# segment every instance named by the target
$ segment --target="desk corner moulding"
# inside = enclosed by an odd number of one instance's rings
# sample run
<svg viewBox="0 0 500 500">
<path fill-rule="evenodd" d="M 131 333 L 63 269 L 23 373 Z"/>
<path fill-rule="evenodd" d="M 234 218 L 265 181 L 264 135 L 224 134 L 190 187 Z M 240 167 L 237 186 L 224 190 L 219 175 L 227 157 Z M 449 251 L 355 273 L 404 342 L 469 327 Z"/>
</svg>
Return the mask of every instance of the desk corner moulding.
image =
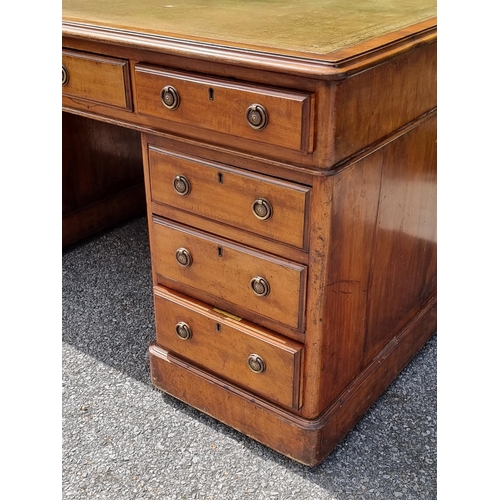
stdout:
<svg viewBox="0 0 500 500">
<path fill-rule="evenodd" d="M 147 214 L 151 253 L 156 337 L 149 349 L 151 381 L 158 388 L 298 462 L 311 466 L 321 463 L 436 331 L 436 57 L 437 29 L 435 1 L 395 0 L 369 1 L 321 0 L 304 9 L 305 2 L 187 1 L 169 6 L 158 0 L 104 0 L 63 0 L 62 49 L 63 173 L 63 246 L 69 245 L 141 213 Z"/>
</svg>

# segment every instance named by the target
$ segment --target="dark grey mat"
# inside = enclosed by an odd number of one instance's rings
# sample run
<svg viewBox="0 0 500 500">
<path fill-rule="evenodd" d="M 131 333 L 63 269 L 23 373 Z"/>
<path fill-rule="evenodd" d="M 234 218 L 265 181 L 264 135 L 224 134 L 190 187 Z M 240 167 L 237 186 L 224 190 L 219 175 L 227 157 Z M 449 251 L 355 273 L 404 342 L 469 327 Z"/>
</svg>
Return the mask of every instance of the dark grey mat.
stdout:
<svg viewBox="0 0 500 500">
<path fill-rule="evenodd" d="M 147 348 L 154 335 L 154 325 L 149 251 L 146 218 L 139 218 L 63 252 L 63 499 L 71 499 L 277 499 L 322 500 L 383 499 L 424 500 L 437 498 L 436 471 L 436 360 L 437 340 L 434 336 L 323 464 L 314 468 L 307 468 L 288 459 L 152 387 L 149 380 Z"/>
</svg>

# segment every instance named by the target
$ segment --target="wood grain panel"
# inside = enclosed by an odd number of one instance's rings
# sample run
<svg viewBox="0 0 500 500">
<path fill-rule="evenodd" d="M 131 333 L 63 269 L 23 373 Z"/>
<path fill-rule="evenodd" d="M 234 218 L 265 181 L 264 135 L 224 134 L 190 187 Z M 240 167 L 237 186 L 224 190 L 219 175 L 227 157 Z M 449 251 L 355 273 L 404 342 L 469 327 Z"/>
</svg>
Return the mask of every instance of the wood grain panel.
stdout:
<svg viewBox="0 0 500 500">
<path fill-rule="evenodd" d="M 301 248 L 304 246 L 306 211 L 309 189 L 306 187 L 209 162 L 196 158 L 167 152 L 150 146 L 149 153 L 149 163 L 152 201 L 162 203 L 194 213 L 201 216 L 235 226 L 269 238 Z M 258 199 L 264 199 L 270 203 L 272 212 L 270 219 L 260 220 L 253 214 L 252 205 Z M 184 176 L 189 183 L 190 189 L 188 195 L 179 195 L 173 187 L 173 181 L 178 174 Z"/>
<path fill-rule="evenodd" d="M 310 117 L 312 96 L 306 93 L 206 77 L 146 66 L 137 64 L 135 68 L 136 102 L 138 113 L 149 115 L 171 121 L 185 124 L 244 138 L 306 152 L 310 152 L 310 128 L 314 122 Z M 256 103 L 262 105 L 267 111 L 269 119 L 267 126 L 260 130 L 253 130 L 246 121 L 246 111 L 249 106 Z M 163 104 L 160 97 L 162 89 L 168 85 L 173 86 L 179 94 L 180 103 L 177 109 L 169 110 Z"/>
<path fill-rule="evenodd" d="M 367 292 L 378 201 L 383 152 L 378 151 L 363 160 L 347 168 L 335 176 L 322 181 L 317 181 L 313 187 L 312 214 L 315 221 L 311 226 L 310 276 L 316 276 L 309 284 L 308 296 L 314 301 L 307 306 L 308 318 L 306 342 L 309 347 L 306 351 L 307 376 L 305 381 L 307 393 L 316 395 L 307 400 L 304 406 L 304 417 L 313 418 L 320 414 L 336 395 L 358 374 L 363 362 L 363 347 L 366 325 Z"/>
<path fill-rule="evenodd" d="M 257 248 L 261 251 L 281 256 L 283 258 L 299 263 L 307 265 L 309 258 L 306 251 L 288 245 L 284 245 L 275 241 L 250 232 L 244 231 L 237 227 L 219 223 L 173 207 L 153 202 L 151 206 L 153 213 L 163 218 L 173 220 L 184 225 L 201 228 L 205 231 L 247 246 Z"/>
<path fill-rule="evenodd" d="M 130 88 L 129 62 L 126 60 L 67 50 L 62 50 L 62 63 L 67 72 L 68 80 L 62 87 L 62 96 L 80 98 L 132 111 L 132 98 Z"/>
<path fill-rule="evenodd" d="M 321 219 L 328 228 L 323 234 L 327 241 L 315 236 L 320 230 L 312 223 L 309 271 L 311 278 L 309 285 L 308 322 L 306 326 L 305 392 L 314 396 L 304 402 L 303 415 L 312 418 L 320 414 L 393 339 L 436 293 L 436 128 L 436 115 L 428 117 L 384 145 L 349 165 L 332 177 L 330 183 L 324 182 L 326 188 L 322 193 L 317 182 L 313 187 L 311 216 L 317 221 L 321 209 L 325 211 Z"/>
<path fill-rule="evenodd" d="M 67 113 L 62 114 L 62 191 L 63 247 L 134 216 L 145 213 L 146 206 L 141 151 L 140 135 L 135 131 L 96 121 Z"/>
<path fill-rule="evenodd" d="M 436 42 L 416 50 L 413 50 L 338 83 L 336 92 L 335 107 L 334 162 L 338 162 L 365 148 L 374 142 L 379 140 L 436 107 L 437 103 L 436 89 L 437 83 L 437 55 Z"/>
<path fill-rule="evenodd" d="M 436 303 L 431 301 L 423 307 L 421 312 L 407 326 L 356 378 L 345 390 L 317 419 L 306 419 L 287 411 L 202 370 L 178 358 L 161 348 L 154 341 L 149 348 L 152 383 L 158 388 L 225 423 L 281 453 L 309 466 L 321 463 L 353 426 L 363 414 L 436 330 Z"/>
<path fill-rule="evenodd" d="M 305 283 L 307 270 L 305 266 L 226 241 L 180 225 L 154 217 L 150 228 L 152 232 L 152 256 L 156 273 L 168 279 L 169 287 L 176 289 L 176 282 L 192 287 L 258 314 L 272 319 L 297 329 L 303 328 Z M 260 276 L 267 280 L 270 286 L 270 294 L 265 297 L 256 296 L 249 283 L 255 276 Z M 179 248 L 186 248 L 192 256 L 192 264 L 188 267 L 181 267 L 174 256 Z"/>
<path fill-rule="evenodd" d="M 368 363 L 409 319 L 418 312 L 423 302 L 436 293 L 437 281 L 437 224 L 436 209 L 437 197 L 436 186 L 437 165 L 436 116 L 384 148 L 383 167 L 380 190 L 380 196 L 368 293 L 370 300 L 367 306 L 367 327 L 370 335 L 366 337 L 364 364 Z"/>
<path fill-rule="evenodd" d="M 300 404 L 302 345 L 274 334 L 238 318 L 234 319 L 205 304 L 156 287 L 154 295 L 157 341 L 160 346 L 217 375 L 281 405 L 298 409 Z M 265 361 L 265 372 L 255 374 L 248 366 L 247 361 L 250 354 L 257 354 Z M 192 337 L 187 340 L 181 339 L 176 333 L 176 325 L 181 322 L 186 323 L 192 331 Z"/>
</svg>

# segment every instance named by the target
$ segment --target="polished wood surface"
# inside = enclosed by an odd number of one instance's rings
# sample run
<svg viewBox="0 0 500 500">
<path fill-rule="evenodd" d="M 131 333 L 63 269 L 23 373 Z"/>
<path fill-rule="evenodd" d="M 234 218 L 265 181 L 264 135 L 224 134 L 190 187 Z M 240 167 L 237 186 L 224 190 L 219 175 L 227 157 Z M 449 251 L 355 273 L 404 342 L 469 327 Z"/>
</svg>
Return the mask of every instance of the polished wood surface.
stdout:
<svg viewBox="0 0 500 500">
<path fill-rule="evenodd" d="M 163 68 L 135 65 L 135 83 L 137 99 L 137 110 L 139 114 L 150 115 L 168 121 L 187 124 L 207 130 L 249 139 L 258 143 L 266 143 L 298 150 L 310 151 L 311 126 L 314 122 L 312 97 L 308 94 L 255 85 L 239 83 L 227 80 L 203 77 L 194 74 L 169 71 Z M 246 115 L 247 109 L 254 104 L 258 104 L 264 107 L 269 116 L 267 125 L 263 129 L 255 130 L 248 126 Z M 179 107 L 173 110 L 167 108 L 160 99 L 162 89 L 168 86 L 174 87 L 179 96 Z"/>
<path fill-rule="evenodd" d="M 436 44 L 430 44 L 372 69 L 347 79 L 336 87 L 335 110 L 337 116 L 334 135 L 334 162 L 338 162 L 351 156 L 377 141 L 382 140 L 390 134 L 437 107 L 437 71 Z"/>
<path fill-rule="evenodd" d="M 130 88 L 129 64 L 127 60 L 98 56 L 94 54 L 83 53 L 75 51 L 63 50 L 62 54 L 63 74 L 62 94 L 71 98 L 79 98 L 108 105 L 131 110 L 132 106 L 132 98 Z"/>
<path fill-rule="evenodd" d="M 305 266 L 226 241 L 159 218 L 154 218 L 150 228 L 154 268 L 159 281 L 176 290 L 180 284 L 193 288 L 191 295 L 200 297 L 213 296 L 216 304 L 235 306 L 257 314 L 275 320 L 298 330 L 303 330 L 304 298 L 307 270 Z M 270 291 L 266 297 L 257 296 L 249 285 L 254 277 L 262 277 L 269 283 Z M 192 255 L 192 264 L 185 268 L 176 261 L 176 251 L 181 248 L 185 249 Z"/>
<path fill-rule="evenodd" d="M 229 387 L 226 381 L 187 363 L 161 348 L 154 341 L 150 347 L 151 377 L 155 385 L 191 405 L 295 460 L 309 466 L 319 465 L 395 378 L 435 331 L 436 325 L 436 307 L 431 305 L 414 318 L 394 341 L 390 343 L 342 393 L 328 409 L 316 419 L 306 419 L 289 412 L 233 385 Z M 190 387 L 188 395 L 185 387 Z"/>
<path fill-rule="evenodd" d="M 139 214 L 145 213 L 146 205 L 140 146 L 140 135 L 135 131 L 84 118 L 68 113 L 62 113 L 62 245 L 66 246 Z"/>
<path fill-rule="evenodd" d="M 286 77 L 277 73 L 274 67 L 272 72 L 246 71 L 238 66 L 230 67 L 226 64 L 216 65 L 195 59 L 173 58 L 145 51 L 97 44 L 77 39 L 65 39 L 64 44 L 75 48 L 80 46 L 129 59 L 134 99 L 134 74 L 135 61 L 145 61 L 153 65 L 171 66 L 176 69 L 188 69 L 196 73 L 208 72 L 214 75 L 235 78 L 245 83 L 257 81 L 285 90 L 305 90 L 314 97 L 314 119 L 309 130 L 314 134 L 309 143 L 314 148 L 310 154 L 246 138 L 199 127 L 184 120 L 173 121 L 105 105 L 67 97 L 63 93 L 63 109 L 81 115 L 137 129 L 143 132 L 190 142 L 192 148 L 203 146 L 203 157 L 210 151 L 217 155 L 226 155 L 226 162 L 236 154 L 240 154 L 237 167 L 251 161 L 251 170 L 262 168 L 261 159 L 272 160 L 288 167 L 303 166 L 315 171 L 327 171 L 332 169 L 337 163 L 362 151 L 375 142 L 381 141 L 396 128 L 400 128 L 436 106 L 436 41 L 435 36 L 416 50 L 406 50 L 397 57 L 338 82 Z M 367 123 L 361 132 L 356 131 L 360 123 Z M 376 86 L 369 85 L 372 77 L 378 82 Z M 181 115 L 184 111 L 180 106 L 176 111 Z M 222 110 L 215 115 L 224 117 Z M 158 105 L 163 107 L 157 93 Z M 219 105 L 216 100 L 211 105 Z"/>
<path fill-rule="evenodd" d="M 276 30 L 264 36 L 258 25 L 250 42 L 244 29 L 236 30 L 250 3 L 225 3 L 227 25 L 214 36 L 207 35 L 217 23 L 200 28 L 223 4 L 208 2 L 214 8 L 205 16 L 194 0 L 174 8 L 149 1 L 131 6 L 134 16 L 122 17 L 125 4 L 108 0 L 91 9 L 95 2 L 65 0 L 63 7 L 63 50 L 84 54 L 82 82 L 102 79 L 101 65 L 88 66 L 90 60 L 124 61 L 122 77 L 110 80 L 116 85 L 131 82 L 126 107 L 105 98 L 63 95 L 63 110 L 82 120 L 125 131 L 116 145 L 135 164 L 142 153 L 151 251 L 157 338 L 150 348 L 152 384 L 303 464 L 316 465 L 323 460 L 436 330 L 436 24 L 434 3 L 390 1 L 349 3 L 344 0 L 324 0 L 297 17 L 298 1 L 262 3 L 263 27 L 272 19 Z M 258 103 L 267 110 L 267 126 L 257 131 L 245 120 L 247 108 Z M 75 155 L 86 148 L 76 127 L 64 140 L 66 150 Z M 164 87 L 174 87 L 180 104 L 172 110 L 161 100 Z M 105 139 L 91 159 L 99 167 L 105 164 Z M 273 215 L 260 221 L 251 210 L 257 199 L 260 213 Z M 267 366 L 261 374 L 249 370 L 249 356 L 254 367 Z M 77 170 L 93 169 L 84 161 L 76 161 Z M 307 19 L 316 19 L 317 29 L 308 29 Z M 168 13 L 168 22 L 157 24 Z"/>
<path fill-rule="evenodd" d="M 301 402 L 301 385 L 303 346 L 299 343 L 275 335 L 271 332 L 254 326 L 236 316 L 228 314 L 216 308 L 212 308 L 203 303 L 185 298 L 161 288 L 156 288 L 154 297 L 157 326 L 157 341 L 160 346 L 180 357 L 204 369 L 223 377 L 233 383 L 281 405 L 298 409 Z M 255 374 L 248 366 L 248 358 L 253 354 L 260 356 L 264 362 L 264 372 Z M 192 338 L 185 340 L 176 334 L 176 325 L 180 323 L 186 323 L 192 332 Z"/>
<path fill-rule="evenodd" d="M 152 202 L 166 204 L 211 219 L 237 227 L 274 240 L 301 248 L 306 244 L 306 225 L 308 197 L 311 188 L 232 168 L 220 164 L 203 161 L 195 157 L 186 156 L 151 147 L 148 159 L 150 174 Z M 270 217 L 264 220 L 257 218 L 252 207 L 257 200 L 265 200 L 270 206 Z M 190 186 L 188 194 L 178 194 L 173 185 L 174 179 L 180 175 L 185 177 Z"/>
<path fill-rule="evenodd" d="M 318 222 L 311 225 L 311 240 L 306 337 L 306 363 L 309 368 L 305 382 L 308 393 L 314 393 L 318 397 L 309 399 L 303 413 L 310 418 L 318 416 L 401 330 L 425 304 L 436 299 L 436 221 L 435 217 L 436 195 L 436 141 L 436 115 L 424 118 L 384 145 L 341 169 L 336 175 L 322 181 L 320 189 L 313 186 L 312 215 Z M 315 200 L 314 192 L 321 197 Z"/>
</svg>

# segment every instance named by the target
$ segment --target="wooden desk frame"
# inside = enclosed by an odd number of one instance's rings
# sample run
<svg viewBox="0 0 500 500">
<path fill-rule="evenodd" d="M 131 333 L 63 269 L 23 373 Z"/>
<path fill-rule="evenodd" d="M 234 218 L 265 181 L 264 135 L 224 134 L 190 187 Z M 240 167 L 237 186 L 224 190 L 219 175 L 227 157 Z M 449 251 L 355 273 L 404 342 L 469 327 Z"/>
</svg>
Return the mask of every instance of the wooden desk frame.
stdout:
<svg viewBox="0 0 500 500">
<path fill-rule="evenodd" d="M 308 465 L 320 464 L 436 330 L 436 22 L 435 18 L 324 56 L 305 58 L 299 55 L 266 52 L 253 49 L 63 21 L 63 45 L 73 87 L 63 87 L 63 244 L 70 244 L 146 209 L 151 238 L 154 296 L 178 302 L 227 328 L 235 328 L 244 339 L 286 346 L 295 368 L 285 376 L 293 378 L 292 398 L 269 393 L 247 372 L 220 372 L 216 365 L 210 368 L 156 341 L 150 347 L 152 384 L 295 460 Z M 306 191 L 303 244 L 289 244 L 209 215 L 157 200 L 152 192 L 151 150 L 189 159 L 201 173 L 207 168 L 295 186 Z M 156 226 L 158 221 L 199 239 L 206 246 L 215 240 L 219 248 L 290 265 L 290 269 L 301 269 L 299 302 L 284 294 L 283 302 L 299 310 L 297 319 L 280 319 L 237 297 L 204 285 L 203 276 L 194 285 L 187 278 L 170 276 Z M 147 73 L 167 81 L 170 74 L 193 75 L 191 81 L 200 86 L 221 82 L 216 98 L 233 88 L 238 92 L 258 92 L 278 97 L 277 111 L 271 110 L 270 125 L 288 98 L 308 102 L 289 111 L 291 121 L 303 129 L 300 146 L 268 128 L 265 136 L 223 124 L 208 103 L 197 123 L 182 114 L 171 120 L 146 92 L 153 81 L 143 84 L 140 68 L 155 68 Z M 107 81 L 117 89 L 108 96 L 106 86 L 84 86 L 74 74 L 95 78 L 100 68 L 108 71 Z M 236 113 L 230 120 L 244 119 Z"/>
</svg>

